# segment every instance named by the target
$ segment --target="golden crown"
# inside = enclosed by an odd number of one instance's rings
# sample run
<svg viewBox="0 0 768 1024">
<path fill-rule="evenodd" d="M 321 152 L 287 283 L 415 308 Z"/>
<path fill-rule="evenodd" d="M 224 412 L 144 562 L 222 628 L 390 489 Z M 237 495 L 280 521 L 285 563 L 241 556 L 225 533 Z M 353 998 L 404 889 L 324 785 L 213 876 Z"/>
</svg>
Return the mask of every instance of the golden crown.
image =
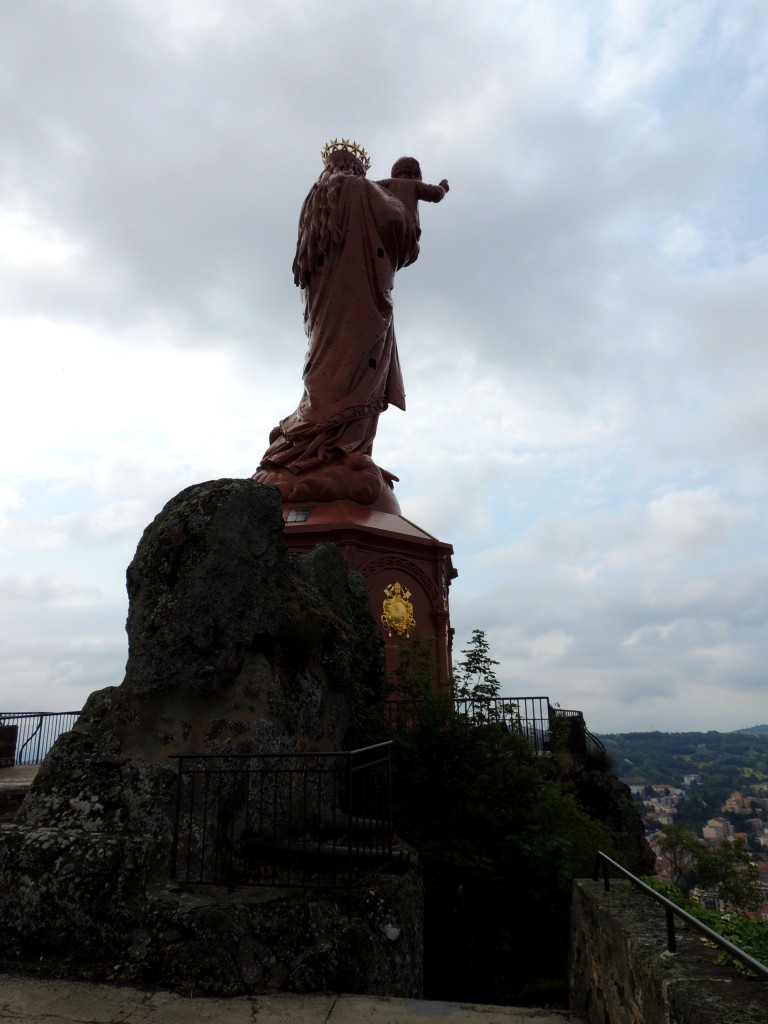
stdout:
<svg viewBox="0 0 768 1024">
<path fill-rule="evenodd" d="M 370 169 L 371 163 L 370 159 L 364 148 L 360 146 L 354 141 L 350 142 L 347 138 L 340 141 L 335 139 L 327 143 L 325 147 L 321 150 L 321 154 L 324 164 L 332 152 L 343 150 L 353 153 L 362 163 L 366 172 Z"/>
</svg>

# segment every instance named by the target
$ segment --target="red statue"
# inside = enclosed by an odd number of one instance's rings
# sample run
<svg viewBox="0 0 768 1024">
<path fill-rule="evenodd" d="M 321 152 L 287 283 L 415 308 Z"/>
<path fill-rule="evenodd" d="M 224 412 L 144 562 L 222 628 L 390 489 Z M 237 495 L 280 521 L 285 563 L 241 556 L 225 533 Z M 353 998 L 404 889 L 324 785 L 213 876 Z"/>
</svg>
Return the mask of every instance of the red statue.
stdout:
<svg viewBox="0 0 768 1024">
<path fill-rule="evenodd" d="M 433 186 L 422 183 L 418 161 L 404 156 L 392 167 L 392 177 L 380 182 L 369 181 L 365 175 L 370 163 L 365 151 L 352 142 L 335 140 L 323 149 L 325 168 L 303 203 L 293 270 L 295 284 L 301 288 L 308 345 L 303 374 L 304 393 L 296 410 L 280 422 L 270 434 L 270 444 L 253 479 L 257 482 L 278 485 L 285 503 L 351 500 L 386 511 L 399 511 L 392 491 L 394 476 L 374 464 L 371 454 L 379 416 L 391 403 L 404 410 L 405 398 L 393 324 L 392 290 L 396 271 L 415 262 L 419 253 L 418 200 L 440 202 L 448 190 L 447 180 Z"/>
</svg>

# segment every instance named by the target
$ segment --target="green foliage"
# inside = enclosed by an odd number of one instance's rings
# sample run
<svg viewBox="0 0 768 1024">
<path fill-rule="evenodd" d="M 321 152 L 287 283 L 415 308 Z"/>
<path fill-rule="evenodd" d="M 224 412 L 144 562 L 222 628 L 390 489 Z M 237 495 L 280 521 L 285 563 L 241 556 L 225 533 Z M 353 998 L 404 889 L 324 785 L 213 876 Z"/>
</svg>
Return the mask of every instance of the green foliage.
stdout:
<svg viewBox="0 0 768 1024">
<path fill-rule="evenodd" d="M 762 724 L 740 730 L 738 731 L 743 734 L 761 735 L 762 736 L 768 737 L 768 724 Z"/>
<path fill-rule="evenodd" d="M 768 922 L 750 918 L 744 915 L 707 910 L 698 903 L 685 897 L 676 886 L 654 876 L 643 878 L 645 883 L 660 893 L 760 962 L 768 966 Z M 748 968 L 724 952 L 718 962 L 728 963 L 742 973 L 752 975 Z"/>
<path fill-rule="evenodd" d="M 498 697 L 500 692 L 500 684 L 495 674 L 494 667 L 500 662 L 490 657 L 490 647 L 484 632 L 479 629 L 475 629 L 466 649 L 460 651 L 464 658 L 456 663 L 454 669 L 455 697 L 470 699 L 476 702 L 490 701 Z"/>
<path fill-rule="evenodd" d="M 543 759 L 537 758 L 524 740 L 491 724 L 472 728 L 448 724 L 439 729 L 416 727 L 396 739 L 394 793 L 397 832 L 417 849 L 424 865 L 427 888 L 427 996 L 486 1002 L 513 1003 L 523 998 L 520 987 L 533 977 L 563 982 L 567 950 L 571 880 L 576 876 L 589 874 L 597 848 L 613 849 L 604 828 L 584 815 L 573 796 L 563 795 L 559 786 L 545 775 Z M 524 999 L 535 999 L 528 989 Z"/>
<path fill-rule="evenodd" d="M 726 797 L 734 789 L 740 789 L 751 782 L 766 781 L 768 766 L 768 736 L 757 730 L 728 733 L 710 732 L 669 733 L 657 732 L 601 735 L 601 739 L 613 757 L 621 778 L 632 784 L 665 783 L 679 787 L 685 774 L 702 773 L 703 789 L 713 788 L 725 792 Z M 757 776 L 745 779 L 744 768 L 757 768 Z"/>
<path fill-rule="evenodd" d="M 707 845 L 682 828 L 666 828 L 659 844 L 670 865 L 673 883 L 686 894 L 696 885 L 717 891 L 719 898 L 729 907 L 738 911 L 759 911 L 764 899 L 760 884 L 759 872 L 751 857 L 743 840 L 722 843 L 715 847 Z"/>
<path fill-rule="evenodd" d="M 700 884 L 705 888 L 715 888 L 723 902 L 728 906 L 740 911 L 759 910 L 764 900 L 760 884 L 759 872 L 751 858 L 743 840 L 738 839 L 734 842 L 725 842 L 714 848 L 704 846 L 698 857 L 697 864 Z"/>
<path fill-rule="evenodd" d="M 613 759 L 609 752 L 603 748 L 588 745 L 587 750 L 581 760 L 582 765 L 585 770 L 590 770 L 599 772 L 605 774 L 615 774 L 615 767 Z"/>
<path fill-rule="evenodd" d="M 730 915 L 701 910 L 701 920 L 768 968 L 768 922 L 752 919 L 743 915 Z M 729 963 L 741 972 L 753 976 L 752 972 L 738 961 L 724 953 L 719 961 Z"/>
<path fill-rule="evenodd" d="M 537 756 L 526 739 L 491 721 L 469 728 L 466 717 L 454 713 L 451 701 L 430 689 L 435 678 L 430 647 L 414 643 L 398 674 L 398 689 L 408 700 L 407 727 L 395 733 L 393 793 L 396 831 L 417 849 L 423 865 L 427 889 L 425 994 L 429 998 L 508 1004 L 566 1001 L 566 967 L 572 878 L 590 874 L 597 848 L 615 853 L 607 828 L 584 813 L 576 798 L 551 771 L 550 758 Z M 470 651 L 478 655 L 463 662 L 461 685 L 472 693 L 474 679 L 486 694 L 495 693 L 490 659 L 481 631 L 475 631 Z"/>
<path fill-rule="evenodd" d="M 692 885 L 682 885 L 683 880 L 688 876 L 689 884 L 692 880 L 691 876 L 696 867 L 698 851 L 702 844 L 691 833 L 680 827 L 670 827 L 663 830 L 664 834 L 659 842 L 659 846 L 668 862 L 673 884 L 684 891 L 688 891 Z"/>
</svg>

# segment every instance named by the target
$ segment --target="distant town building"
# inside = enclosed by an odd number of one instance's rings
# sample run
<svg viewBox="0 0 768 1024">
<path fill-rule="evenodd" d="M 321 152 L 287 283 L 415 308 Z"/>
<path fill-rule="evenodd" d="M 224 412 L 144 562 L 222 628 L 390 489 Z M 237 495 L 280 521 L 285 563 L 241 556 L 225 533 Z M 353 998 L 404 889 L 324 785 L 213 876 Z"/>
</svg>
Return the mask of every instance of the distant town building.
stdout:
<svg viewBox="0 0 768 1024">
<path fill-rule="evenodd" d="M 720 911 L 723 907 L 718 893 L 714 890 L 696 887 L 690 891 L 690 897 L 700 903 L 705 909 L 715 911 Z"/>
<path fill-rule="evenodd" d="M 705 841 L 719 843 L 725 841 L 734 841 L 735 837 L 735 831 L 733 826 L 730 821 L 722 817 L 718 817 L 709 820 L 702 830 L 703 837 Z"/>
<path fill-rule="evenodd" d="M 729 812 L 742 815 L 751 813 L 751 803 L 739 792 L 734 792 L 725 802 L 721 808 L 722 812 Z"/>
</svg>

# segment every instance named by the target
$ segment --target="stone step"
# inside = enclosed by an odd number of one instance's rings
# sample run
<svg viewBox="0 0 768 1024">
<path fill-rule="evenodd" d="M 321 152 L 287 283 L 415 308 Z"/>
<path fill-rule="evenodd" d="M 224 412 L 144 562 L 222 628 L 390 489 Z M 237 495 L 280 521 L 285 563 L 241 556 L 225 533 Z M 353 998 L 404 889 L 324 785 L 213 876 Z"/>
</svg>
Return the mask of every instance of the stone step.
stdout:
<svg viewBox="0 0 768 1024">
<path fill-rule="evenodd" d="M 39 764 L 32 765 L 20 765 L 13 767 L 0 768 L 0 791 L 20 789 L 28 789 L 40 768 Z"/>
<path fill-rule="evenodd" d="M 6 975 L 0 975 L 0 1020 L 8 1019 L 17 1024 L 80 1024 L 84 1021 L 95 1024 L 181 1024 L 252 1024 L 255 1019 L 262 1024 L 425 1024 L 429 1021 L 444 1021 L 448 1024 L 560 1024 L 584 1022 L 584 1018 L 566 1011 L 349 995 L 268 995 L 226 998 L 187 998 L 174 993 L 144 991 L 123 987 Z"/>
<path fill-rule="evenodd" d="M 19 806 L 30 787 L 40 765 L 32 765 L 0 768 L 0 823 L 11 821 L 15 818 Z"/>
</svg>

